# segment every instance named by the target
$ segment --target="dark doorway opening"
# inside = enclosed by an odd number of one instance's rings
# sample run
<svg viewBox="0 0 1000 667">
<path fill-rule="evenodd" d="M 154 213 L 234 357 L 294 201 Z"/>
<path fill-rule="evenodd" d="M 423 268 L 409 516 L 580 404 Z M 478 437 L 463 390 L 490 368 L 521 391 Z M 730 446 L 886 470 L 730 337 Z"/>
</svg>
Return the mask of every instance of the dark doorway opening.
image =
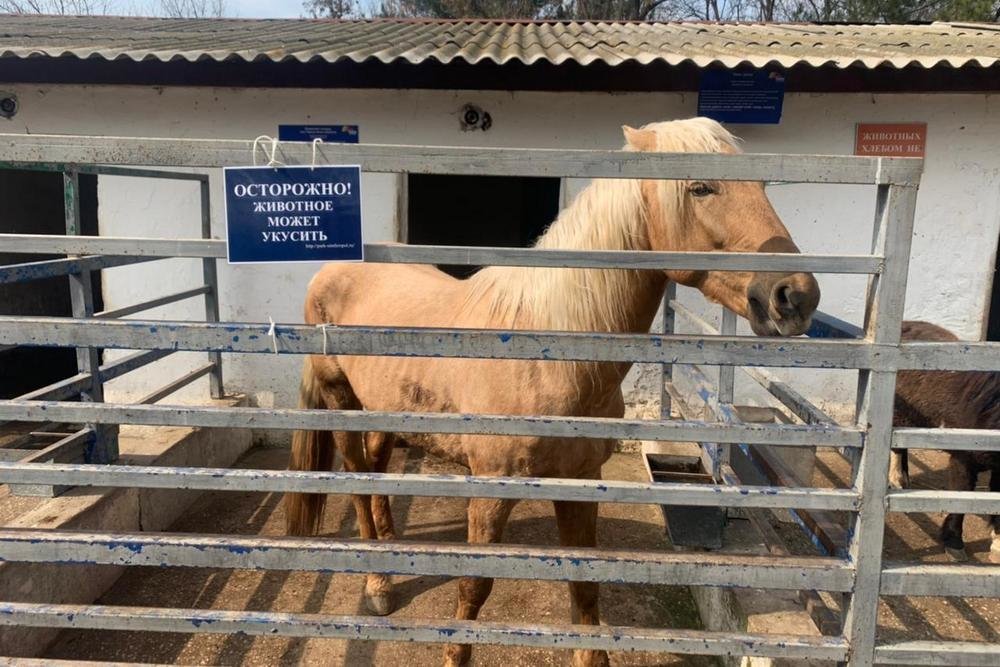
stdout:
<svg viewBox="0 0 1000 667">
<path fill-rule="evenodd" d="M 63 203 L 63 179 L 61 173 L 19 170 L 0 170 L 0 233 L 65 235 L 66 231 Z M 68 348 L 39 348 L 17 347 L 0 351 L 0 398 L 11 398 L 77 374 L 76 351 Z M 70 317 L 72 313 L 68 277 L 58 277 L 15 284 L 0 284 L 0 315 L 49 316 Z M 98 231 L 97 200 L 97 176 L 80 174 L 81 231 L 85 235 L 96 235 Z M 51 255 L 31 255 L 0 252 L 0 265 L 30 262 L 58 258 Z M 95 272 L 93 281 L 95 310 L 102 310 L 100 272 Z"/>
<path fill-rule="evenodd" d="M 555 218 L 559 210 L 560 178 L 546 178 L 431 175 L 415 175 L 408 176 L 408 242 L 412 244 L 473 246 L 528 247 L 540 236 Z M 456 277 L 465 278 L 476 272 L 480 267 L 442 265 L 438 268 Z"/>
<path fill-rule="evenodd" d="M 988 313 L 987 341 L 1000 341 L 1000 241 L 998 241 L 998 247 L 995 262 L 995 271 L 993 275 L 993 283 L 991 296 L 991 300 Z"/>
</svg>

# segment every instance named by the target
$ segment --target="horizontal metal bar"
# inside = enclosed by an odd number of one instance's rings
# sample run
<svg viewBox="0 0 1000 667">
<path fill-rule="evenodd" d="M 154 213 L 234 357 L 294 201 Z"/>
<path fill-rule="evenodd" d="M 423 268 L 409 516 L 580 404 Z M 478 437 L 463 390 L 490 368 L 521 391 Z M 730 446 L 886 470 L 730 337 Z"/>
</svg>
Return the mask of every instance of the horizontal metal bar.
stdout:
<svg viewBox="0 0 1000 667">
<path fill-rule="evenodd" d="M 414 146 L 363 144 L 324 144 L 317 146 L 300 142 L 282 142 L 277 145 L 275 158 L 284 164 L 358 164 L 365 172 L 452 174 L 506 176 L 735 180 L 917 185 L 923 168 L 923 160 L 911 159 L 808 155 L 659 153 L 600 150 L 587 150 Z M 251 140 L 187 139 L 1 134 L 0 139 L 0 163 L 47 162 L 133 166 L 207 167 L 246 166 L 254 152 Z"/>
<path fill-rule="evenodd" d="M 63 400 L 79 395 L 81 391 L 88 389 L 91 385 L 91 377 L 89 373 L 81 373 L 74 376 L 40 388 L 16 398 L 15 400 Z M 141 350 L 100 366 L 101 382 L 107 382 L 126 373 L 163 358 L 173 352 L 169 350 Z"/>
<path fill-rule="evenodd" d="M 671 420 L 665 421 L 543 416 L 518 416 L 471 414 L 250 408 L 230 408 L 205 406 L 135 405 L 33 401 L 0 401 L 0 419 L 23 421 L 62 421 L 75 423 L 169 425 L 177 426 L 300 430 L 377 431 L 399 433 L 449 433 L 532 436 L 551 438 L 587 438 L 640 440 L 736 442 L 776 445 L 861 447 L 864 432 L 854 427 L 833 428 L 820 426 L 745 424 L 729 425 Z"/>
<path fill-rule="evenodd" d="M 832 660 L 842 660 L 848 652 L 844 638 L 792 635 L 731 633 L 665 629 L 641 629 L 629 627 L 569 625 L 522 625 L 477 621 L 427 621 L 392 617 L 352 616 L 249 611 L 191 610 L 166 608 L 60 605 L 2 602 L 0 606 L 0 624 L 67 629 L 122 630 L 155 632 L 241 634 L 255 636 L 315 637 L 368 641 L 401 641 L 435 643 L 491 644 L 551 648 L 580 648 L 597 650 L 666 652 L 677 654 L 736 655 Z"/>
<path fill-rule="evenodd" d="M 19 164 L 16 168 L 31 171 L 39 171 L 60 172 L 73 171 L 84 174 L 175 180 L 200 181 L 208 182 L 209 178 L 208 174 L 200 173 L 183 172 L 161 169 L 150 169 L 88 164 L 73 164 L 49 162 L 32 162 Z"/>
<path fill-rule="evenodd" d="M 143 533 L 108 533 L 0 528 L 0 561 L 149 566 L 213 567 L 237 569 L 360 573 L 369 572 L 447 576 L 473 576 L 536 580 L 589 581 L 641 584 L 658 583 L 788 589 L 811 588 L 844 592 L 851 589 L 854 571 L 846 561 L 824 558 L 754 556 L 656 551 L 624 551 L 489 544 L 424 543 L 405 541 L 284 538 Z"/>
<path fill-rule="evenodd" d="M 787 383 L 779 379 L 774 375 L 760 368 L 749 368 L 743 367 L 742 370 L 797 417 L 807 424 L 819 424 L 834 425 L 838 423 Z"/>
<path fill-rule="evenodd" d="M 746 373 L 794 414 L 805 422 L 811 424 L 835 424 L 836 422 L 796 390 L 770 373 L 762 369 L 741 367 L 742 371 Z M 670 300 L 669 305 L 673 310 L 699 329 L 703 333 L 710 335 L 716 335 L 720 332 L 713 326 L 684 305 L 675 300 Z"/>
<path fill-rule="evenodd" d="M 904 343 L 897 347 L 873 344 L 863 340 L 828 340 L 822 339 L 599 333 L 563 333 L 503 330 L 341 326 L 277 325 L 272 342 L 269 324 L 86 319 L 0 316 L 0 343 L 30 346 L 54 346 L 271 353 L 302 354 L 330 354 L 551 360 L 592 360 L 643 363 L 693 363 L 716 365 L 834 368 L 844 368 L 1000 371 L 1000 343 Z"/>
<path fill-rule="evenodd" d="M 849 274 L 874 274 L 882 272 L 883 258 L 864 255 L 851 255 L 715 252 L 695 252 L 572 250 L 503 248 L 495 247 L 419 246 L 380 244 L 365 246 L 365 261 L 372 263 L 450 264 L 480 266 L 548 266 L 582 268 L 646 269 L 650 270 L 679 269 L 713 271 L 780 271 Z"/>
<path fill-rule="evenodd" d="M 161 306 L 206 294 L 211 290 L 210 286 L 204 285 L 199 287 L 167 295 L 136 304 L 116 309 L 102 311 L 94 314 L 93 317 L 99 319 L 113 319 L 152 309 Z"/>
<path fill-rule="evenodd" d="M 898 369 L 914 370 L 1000 371 L 1000 342 L 963 342 L 942 343 L 938 342 L 904 342 L 899 345 Z"/>
<path fill-rule="evenodd" d="M 208 374 L 215 368 L 215 363 L 210 362 L 202 365 L 186 373 L 180 377 L 160 388 L 141 398 L 137 403 L 142 404 L 150 404 L 155 403 Z"/>
<path fill-rule="evenodd" d="M 4 252 L 17 253 L 48 254 L 94 254 L 118 256 L 147 256 L 159 258 L 226 258 L 226 240 L 196 238 L 186 239 L 55 235 L 29 234 L 0 234 L 0 243 L 4 243 Z"/>
<path fill-rule="evenodd" d="M 907 449 L 966 450 L 987 451 L 1000 452 L 1000 430 L 996 429 L 917 428 L 896 428 L 893 433 L 892 448 Z"/>
<path fill-rule="evenodd" d="M 17 397 L 15 400 L 63 400 L 77 396 L 83 391 L 92 388 L 91 374 L 87 373 L 79 373 L 75 375 L 37 389 Z"/>
<path fill-rule="evenodd" d="M 34 658 L 4 657 L 1 664 L 5 667 L 173 667 L 167 663 L 130 662 L 116 662 L 66 659 Z M 45 627 L 38 623 L 33 627 Z M 4 623 L 0 619 L 0 624 Z M 28 625 L 32 625 L 29 621 Z"/>
<path fill-rule="evenodd" d="M 115 465 L 0 464 L 0 483 L 19 480 L 32 483 L 83 486 L 188 489 L 210 491 L 298 492 L 303 493 L 511 498 L 619 503 L 776 508 L 819 508 L 854 512 L 858 507 L 858 495 L 851 490 L 744 486 L 738 487 L 673 483 L 646 483 L 610 480 L 599 481 L 518 477 L 483 477 L 452 475 L 328 472 Z"/>
<path fill-rule="evenodd" d="M 87 427 L 44 448 L 36 451 L 21 459 L 20 462 L 27 465 L 49 465 L 67 463 L 80 463 L 85 460 L 87 450 L 96 440 L 96 432 L 91 428 Z M 15 478 L 9 479 L 10 493 L 15 496 L 44 497 L 57 497 L 73 485 L 55 484 L 35 484 L 26 479 Z"/>
<path fill-rule="evenodd" d="M 914 666 L 921 665 L 976 667 L 1000 667 L 1000 643 L 965 642 L 955 641 L 908 641 L 876 646 L 875 664 Z"/>
<path fill-rule="evenodd" d="M 277 325 L 272 332 L 270 324 L 127 320 L 97 320 L 64 318 L 4 316 L 0 318 L 0 344 L 9 342 L 29 346 L 92 346 L 105 348 L 154 349 L 256 353 L 319 354 L 516 359 L 532 359 L 553 361 L 590 360 L 643 363 L 687 363 L 757 365 L 792 367 L 850 368 L 879 367 L 890 364 L 895 348 L 854 341 L 679 335 L 554 332 L 388 327 Z"/>
<path fill-rule="evenodd" d="M 888 510 L 894 512 L 927 512 L 972 513 L 986 515 L 1000 515 L 1000 493 L 990 492 L 960 491 L 891 489 L 888 492 Z"/>
<path fill-rule="evenodd" d="M 96 255 L 76 258 L 56 259 L 0 266 L 0 284 L 25 282 L 127 265 L 151 261 L 158 258 L 152 257 Z"/>
<path fill-rule="evenodd" d="M 779 253 L 617 251 L 599 250 L 571 250 L 524 248 L 367 244 L 364 249 L 365 261 L 371 263 L 387 263 L 516 266 L 538 266 L 588 268 L 649 269 L 684 268 L 692 270 L 765 271 L 806 271 L 819 273 L 864 274 L 880 273 L 883 262 L 881 257 L 862 255 L 810 255 Z M 81 254 L 90 253 L 130 256 L 226 258 L 225 240 L 88 237 L 0 234 L 0 240 L 8 252 Z"/>
<path fill-rule="evenodd" d="M 93 441 L 95 436 L 93 429 L 84 428 L 49 445 L 34 452 L 19 462 L 26 465 L 45 465 L 45 462 L 66 463 L 81 461 L 85 446 Z M 12 477 L 7 480 L 8 484 L 22 483 L 29 484 L 31 480 Z"/>
<path fill-rule="evenodd" d="M 209 174 L 155 169 L 146 169 L 134 167 L 123 167 L 104 165 L 72 165 L 71 168 L 83 173 L 112 176 L 160 179 L 186 181 L 209 182 Z"/>
<path fill-rule="evenodd" d="M 883 568 L 880 591 L 881 595 L 900 596 L 947 596 L 970 597 L 1000 597 L 1000 566 L 985 564 L 886 564 Z"/>
</svg>

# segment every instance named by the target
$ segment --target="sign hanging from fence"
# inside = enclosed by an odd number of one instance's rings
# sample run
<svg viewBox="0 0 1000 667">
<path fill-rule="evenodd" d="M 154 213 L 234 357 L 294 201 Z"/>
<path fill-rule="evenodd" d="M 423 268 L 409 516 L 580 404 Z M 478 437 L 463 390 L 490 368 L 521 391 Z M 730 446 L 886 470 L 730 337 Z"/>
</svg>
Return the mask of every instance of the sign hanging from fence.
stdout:
<svg viewBox="0 0 1000 667">
<path fill-rule="evenodd" d="M 901 123 L 889 124 L 857 123 L 854 155 L 865 156 L 894 157 L 905 157 L 922 158 L 925 154 L 927 127 L 926 123 Z"/>
<path fill-rule="evenodd" d="M 349 143 L 354 144 L 359 143 L 359 130 L 357 125 L 289 125 L 281 124 L 279 128 L 279 141 L 286 141 L 310 142 L 318 138 L 325 143 Z"/>
<path fill-rule="evenodd" d="M 785 83 L 784 74 L 760 70 L 750 71 L 708 70 L 702 73 L 698 101 L 698 114 L 722 122 L 753 124 L 778 124 L 781 116 Z"/>
<path fill-rule="evenodd" d="M 230 263 L 361 261 L 363 253 L 359 166 L 284 166 L 280 167 L 245 167 L 224 169 L 228 259 Z"/>
</svg>

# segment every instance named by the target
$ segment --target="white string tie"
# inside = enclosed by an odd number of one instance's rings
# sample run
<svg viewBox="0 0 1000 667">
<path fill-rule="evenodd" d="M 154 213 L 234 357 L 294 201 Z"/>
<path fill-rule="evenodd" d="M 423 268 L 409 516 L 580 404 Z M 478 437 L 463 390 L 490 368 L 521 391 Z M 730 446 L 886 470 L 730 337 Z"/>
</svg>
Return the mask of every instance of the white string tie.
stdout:
<svg viewBox="0 0 1000 667">
<path fill-rule="evenodd" d="M 270 167 L 284 165 L 277 159 L 278 139 L 266 135 L 260 135 L 254 139 L 252 151 L 253 165 L 258 167 L 257 158 L 258 145 L 269 160 L 265 166 Z M 268 150 L 268 142 L 270 145 L 270 153 Z"/>
<path fill-rule="evenodd" d="M 272 317 L 268 316 L 270 326 L 268 331 L 268 335 L 271 339 L 274 354 L 278 354 L 277 338 L 276 333 L 275 327 L 275 323 Z"/>
<path fill-rule="evenodd" d="M 317 137 L 313 139 L 312 144 L 312 150 L 311 169 L 315 169 L 316 165 L 317 147 L 319 144 L 324 143 L 322 139 Z"/>
</svg>

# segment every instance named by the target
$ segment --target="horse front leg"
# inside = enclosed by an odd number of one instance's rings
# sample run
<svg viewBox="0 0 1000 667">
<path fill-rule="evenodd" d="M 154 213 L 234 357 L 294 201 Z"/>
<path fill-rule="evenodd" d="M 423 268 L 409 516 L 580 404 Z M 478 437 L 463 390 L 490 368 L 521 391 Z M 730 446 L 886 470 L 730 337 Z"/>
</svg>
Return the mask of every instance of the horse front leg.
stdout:
<svg viewBox="0 0 1000 667">
<path fill-rule="evenodd" d="M 949 456 L 948 475 L 948 489 L 956 491 L 970 491 L 975 489 L 976 472 L 968 453 L 951 452 Z M 967 561 L 968 557 L 963 538 L 963 532 L 964 514 L 948 514 L 942 527 L 941 538 L 945 551 L 953 558 L 958 561 Z"/>
<path fill-rule="evenodd" d="M 488 499 L 472 498 L 468 505 L 468 543 L 473 544 L 482 544 L 499 542 L 515 501 L 502 499 Z M 475 620 L 482 606 L 492 591 L 493 578 L 463 577 L 459 582 L 459 599 L 455 616 L 456 620 Z M 471 653 L 471 645 L 450 644 L 445 647 L 443 664 L 447 667 L 458 667 L 468 664 Z"/>
<path fill-rule="evenodd" d="M 891 488 L 901 489 L 905 489 L 909 487 L 908 463 L 908 450 L 903 449 L 899 450 L 892 450 L 890 456 L 889 483 Z"/>
<path fill-rule="evenodd" d="M 554 501 L 561 545 L 565 547 L 596 547 L 596 528 L 598 509 L 598 503 L 582 502 Z M 595 582 L 569 582 L 569 587 L 571 602 L 571 620 L 572 624 L 599 625 L 599 584 Z M 609 664 L 607 651 L 577 649 L 573 655 L 573 666 L 578 667 L 601 667 Z"/>
</svg>

